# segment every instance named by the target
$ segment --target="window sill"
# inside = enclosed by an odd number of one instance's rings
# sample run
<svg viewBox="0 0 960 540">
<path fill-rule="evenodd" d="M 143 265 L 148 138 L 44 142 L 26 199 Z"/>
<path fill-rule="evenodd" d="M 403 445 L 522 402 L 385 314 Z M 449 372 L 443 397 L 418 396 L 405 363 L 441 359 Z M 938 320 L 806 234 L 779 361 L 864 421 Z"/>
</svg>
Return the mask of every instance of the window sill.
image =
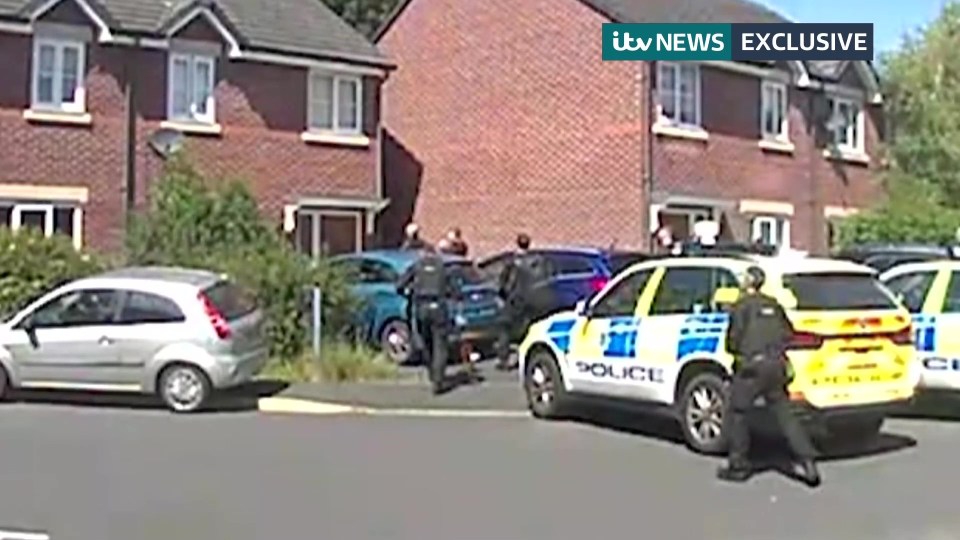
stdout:
<svg viewBox="0 0 960 540">
<path fill-rule="evenodd" d="M 833 147 L 822 150 L 825 158 L 832 160 L 844 161 L 849 163 L 853 163 L 867 165 L 870 163 L 870 157 L 866 153 L 856 150 Z"/>
<path fill-rule="evenodd" d="M 654 123 L 651 131 L 655 134 L 670 137 L 705 141 L 709 139 L 709 133 L 701 128 L 691 127 L 683 127 L 662 123 Z"/>
<path fill-rule="evenodd" d="M 74 113 L 51 110 L 28 109 L 23 111 L 23 118 L 30 122 L 57 124 L 62 124 L 88 126 L 92 124 L 92 116 L 88 113 Z"/>
<path fill-rule="evenodd" d="M 160 123 L 161 128 L 171 129 L 190 134 L 207 135 L 222 135 L 222 126 L 219 124 L 209 124 L 197 122 L 181 121 L 168 120 Z"/>
<path fill-rule="evenodd" d="M 301 132 L 301 140 L 306 143 L 338 145 L 356 147 L 368 147 L 371 142 L 370 138 L 362 134 L 350 135 L 322 132 L 310 131 Z"/>
<path fill-rule="evenodd" d="M 763 139 L 758 142 L 758 146 L 763 150 L 775 152 L 786 153 L 792 154 L 795 150 L 795 145 L 788 141 L 779 140 Z"/>
</svg>

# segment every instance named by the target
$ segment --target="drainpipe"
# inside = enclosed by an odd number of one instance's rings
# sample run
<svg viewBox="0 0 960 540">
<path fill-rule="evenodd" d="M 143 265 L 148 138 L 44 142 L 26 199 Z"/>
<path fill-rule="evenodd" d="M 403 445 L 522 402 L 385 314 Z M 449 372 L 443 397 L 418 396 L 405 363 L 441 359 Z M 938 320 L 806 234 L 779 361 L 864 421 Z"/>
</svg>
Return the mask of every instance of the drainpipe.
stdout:
<svg viewBox="0 0 960 540">
<path fill-rule="evenodd" d="M 125 174 L 125 216 L 128 227 L 134 214 L 136 199 L 136 148 L 137 144 L 136 123 L 136 101 L 135 84 L 137 60 L 140 49 L 140 38 L 135 38 L 131 53 L 125 55 L 124 78 L 125 110 L 124 164 Z"/>
<path fill-rule="evenodd" d="M 648 60 L 646 74 L 646 119 L 645 142 L 646 160 L 644 184 L 644 190 L 646 198 L 646 214 L 642 229 L 644 232 L 643 244 L 651 254 L 654 249 L 650 226 L 653 220 L 654 200 L 654 134 L 652 128 L 656 114 L 654 78 L 655 63 Z"/>
<path fill-rule="evenodd" d="M 810 243 L 810 253 L 815 254 L 821 254 L 823 250 L 822 234 L 825 227 L 821 192 L 818 172 L 818 168 L 822 165 L 822 157 L 821 140 L 824 134 L 823 109 L 825 105 L 825 92 L 822 84 L 811 88 L 811 93 L 808 108 L 809 112 L 808 129 L 811 135 L 811 150 L 809 158 L 809 169 L 811 226 L 809 239 Z"/>
</svg>

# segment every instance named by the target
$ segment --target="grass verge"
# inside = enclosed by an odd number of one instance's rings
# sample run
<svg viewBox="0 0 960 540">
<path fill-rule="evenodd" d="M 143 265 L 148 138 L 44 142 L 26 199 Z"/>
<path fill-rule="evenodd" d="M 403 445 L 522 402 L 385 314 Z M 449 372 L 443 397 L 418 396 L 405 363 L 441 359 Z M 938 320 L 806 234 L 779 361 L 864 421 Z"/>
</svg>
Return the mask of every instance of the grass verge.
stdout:
<svg viewBox="0 0 960 540">
<path fill-rule="evenodd" d="M 318 359 L 311 350 L 296 358 L 290 359 L 273 359 L 262 372 L 260 377 L 289 382 L 357 382 L 377 380 L 386 380 L 399 378 L 399 373 L 396 366 L 388 361 L 380 352 L 366 346 L 342 341 L 331 341 L 321 346 L 321 353 Z"/>
</svg>

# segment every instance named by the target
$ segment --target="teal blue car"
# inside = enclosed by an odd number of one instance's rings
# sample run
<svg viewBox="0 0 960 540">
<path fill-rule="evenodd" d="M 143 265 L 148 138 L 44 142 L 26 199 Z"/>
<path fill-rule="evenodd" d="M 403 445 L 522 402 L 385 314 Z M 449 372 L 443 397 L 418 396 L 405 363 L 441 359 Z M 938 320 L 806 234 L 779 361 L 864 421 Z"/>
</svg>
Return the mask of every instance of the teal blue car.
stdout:
<svg viewBox="0 0 960 540">
<path fill-rule="evenodd" d="M 384 351 L 390 360 L 398 364 L 407 364 L 416 360 L 411 337 L 412 326 L 407 316 L 407 299 L 396 290 L 398 279 L 417 259 L 420 253 L 410 250 L 371 250 L 358 253 L 341 255 L 331 258 L 331 264 L 347 272 L 353 293 L 362 301 L 363 306 L 357 315 L 356 328 L 363 339 Z M 495 284 L 485 277 L 471 259 L 445 255 L 445 264 L 460 293 L 451 310 L 451 349 L 456 350 L 461 343 L 468 342 L 481 353 L 490 351 L 495 340 L 503 306 Z"/>
</svg>

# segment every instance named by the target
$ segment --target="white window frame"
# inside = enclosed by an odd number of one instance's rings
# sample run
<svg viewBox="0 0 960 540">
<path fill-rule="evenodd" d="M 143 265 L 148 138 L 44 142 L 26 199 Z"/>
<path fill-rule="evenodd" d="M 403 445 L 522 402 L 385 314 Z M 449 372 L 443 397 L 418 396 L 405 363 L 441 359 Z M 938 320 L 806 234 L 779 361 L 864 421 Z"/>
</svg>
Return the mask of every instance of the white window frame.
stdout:
<svg viewBox="0 0 960 540">
<path fill-rule="evenodd" d="M 788 217 L 784 216 L 756 216 L 751 219 L 751 237 L 752 241 L 756 242 L 762 239 L 762 231 L 765 224 L 769 227 L 776 240 L 773 244 L 780 249 L 790 249 L 790 221 Z"/>
<path fill-rule="evenodd" d="M 322 257 L 322 216 L 330 216 L 349 217 L 354 218 L 356 223 L 355 240 L 356 252 L 363 251 L 364 229 L 363 224 L 364 218 L 363 213 L 358 211 L 322 209 L 304 207 L 295 209 L 297 214 L 310 216 L 311 240 L 310 252 L 305 254 L 314 259 Z M 296 241 L 296 245 L 299 249 L 299 232 L 296 227 L 296 220 L 293 231 Z"/>
<path fill-rule="evenodd" d="M 701 69 L 699 64 L 690 63 L 658 62 L 657 67 L 658 122 L 682 128 L 702 129 L 702 86 Z M 694 91 L 695 95 L 695 121 L 692 123 L 680 121 L 682 100 L 680 92 L 682 69 L 694 69 L 695 77 Z M 662 82 L 664 78 L 662 74 L 665 69 L 670 69 L 674 71 L 674 77 L 675 85 L 673 89 L 674 110 L 678 118 L 671 118 L 663 115 L 662 98 Z"/>
<path fill-rule="evenodd" d="M 55 233 L 54 215 L 57 208 L 68 208 L 72 210 L 72 240 L 74 247 L 78 250 L 82 248 L 82 237 L 83 211 L 82 206 L 71 204 L 37 203 L 7 203 L 3 205 L 11 207 L 10 222 L 2 225 L 9 226 L 12 231 L 17 231 L 23 228 L 23 212 L 44 212 L 44 225 L 43 232 L 45 237 L 52 237 Z"/>
<path fill-rule="evenodd" d="M 171 52 L 169 56 L 167 70 L 167 120 L 175 122 L 188 122 L 206 124 L 216 124 L 216 101 L 215 97 L 217 57 L 212 55 L 181 52 Z M 188 66 L 189 107 L 191 112 L 187 115 L 177 115 L 174 111 L 174 64 L 178 61 L 186 61 Z M 208 66 L 210 94 L 206 99 L 206 114 L 201 114 L 196 111 L 195 93 L 196 87 L 194 80 L 197 64 L 204 64 Z"/>
<path fill-rule="evenodd" d="M 789 94 L 787 85 L 781 82 L 775 81 L 763 80 L 761 86 L 761 112 L 760 117 L 761 131 L 763 139 L 772 141 L 785 142 L 789 142 L 789 112 L 790 108 L 789 99 Z M 770 92 L 782 95 L 782 99 L 783 109 L 775 113 L 779 115 L 780 133 L 767 131 L 766 118 L 768 109 L 777 105 L 776 101 L 771 103 L 768 99 Z"/>
<path fill-rule="evenodd" d="M 344 135 L 361 135 L 363 131 L 364 108 L 363 97 L 363 78 L 359 76 L 340 74 L 319 70 L 311 70 L 308 75 L 307 102 L 307 131 L 313 133 Z M 315 81 L 318 77 L 331 78 L 333 86 L 331 100 L 331 127 L 315 126 L 313 121 L 315 109 L 313 96 Z M 354 83 L 356 90 L 355 95 L 357 104 L 355 121 L 356 127 L 352 129 L 340 128 L 339 118 L 340 82 L 348 81 Z"/>
<path fill-rule="evenodd" d="M 31 72 L 31 109 L 36 110 L 81 114 L 86 112 L 85 72 L 86 68 L 86 43 L 79 40 L 57 38 L 35 37 L 33 41 L 33 50 Z M 55 51 L 52 96 L 53 102 L 41 102 L 39 94 L 40 62 L 40 51 L 43 46 L 53 47 Z M 62 96 L 63 76 L 63 63 L 64 51 L 67 47 L 77 49 L 77 56 L 78 60 L 76 89 L 72 101 L 64 101 Z"/>
<path fill-rule="evenodd" d="M 840 104 L 845 104 L 856 109 L 856 116 L 851 124 L 845 127 L 847 133 L 848 139 L 853 139 L 853 143 L 844 143 L 842 144 L 837 142 L 837 134 L 840 130 L 831 130 L 830 136 L 832 146 L 840 150 L 857 153 L 865 153 L 865 114 L 863 105 L 860 101 L 846 97 L 833 95 L 829 97 L 830 103 L 830 119 L 835 117 Z M 852 137 L 851 130 L 855 127 L 857 137 Z"/>
</svg>

